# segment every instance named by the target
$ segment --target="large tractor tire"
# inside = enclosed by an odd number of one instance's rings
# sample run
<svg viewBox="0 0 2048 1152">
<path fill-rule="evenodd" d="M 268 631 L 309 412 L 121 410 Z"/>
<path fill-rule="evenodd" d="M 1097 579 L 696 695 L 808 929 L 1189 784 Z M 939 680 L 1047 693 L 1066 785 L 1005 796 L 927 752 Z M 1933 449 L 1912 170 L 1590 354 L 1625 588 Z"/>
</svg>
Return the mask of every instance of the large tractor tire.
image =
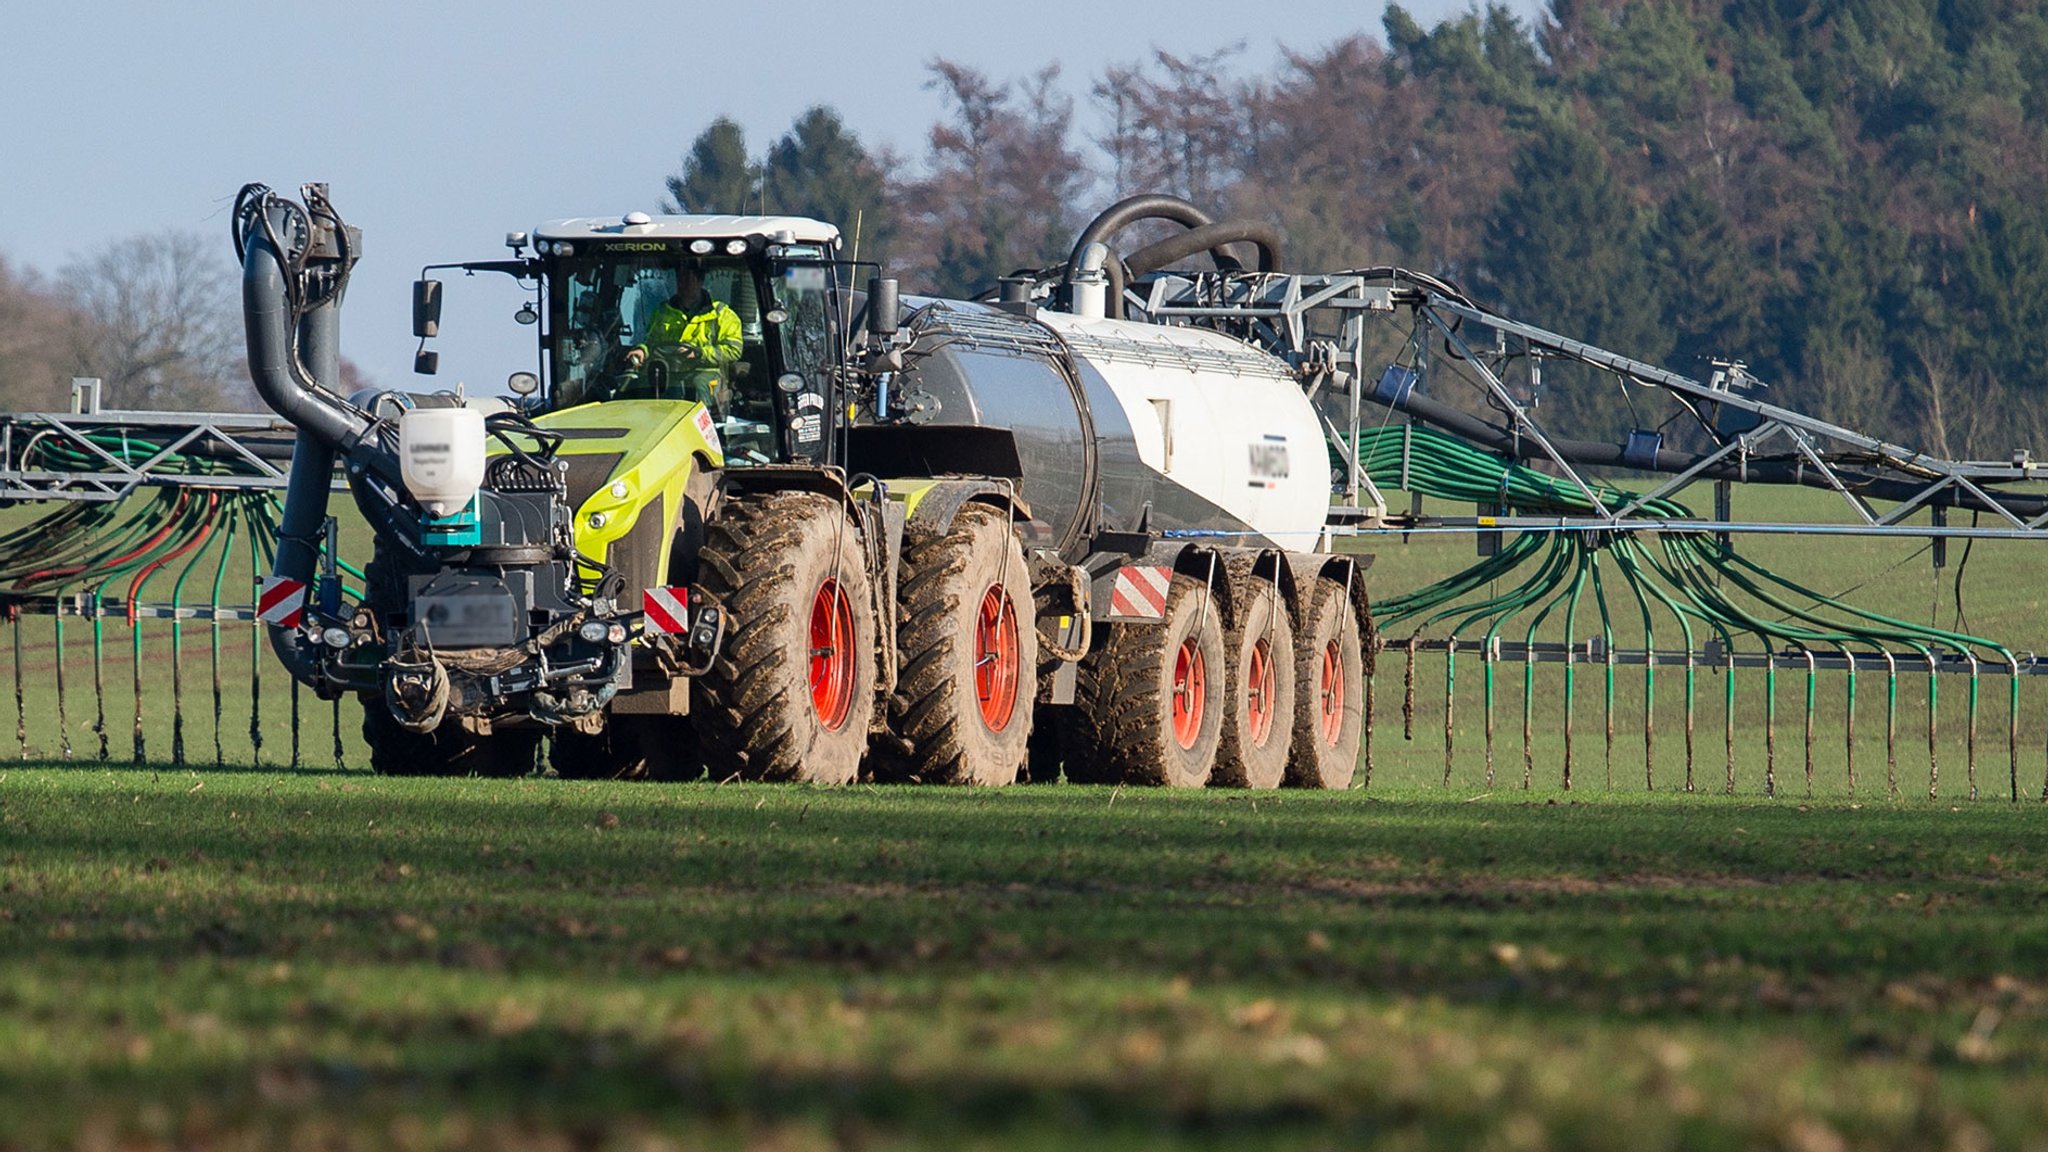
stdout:
<svg viewBox="0 0 2048 1152">
<path fill-rule="evenodd" d="M 528 775 L 535 767 L 540 737 L 538 730 L 510 729 L 482 737 L 468 732 L 451 719 L 429 732 L 414 732 L 400 726 L 377 696 L 365 696 L 362 734 L 369 749 L 372 772 L 390 776 L 470 776 L 506 778 Z"/>
<path fill-rule="evenodd" d="M 1339 583 L 1318 578 L 1306 595 L 1296 653 L 1296 685 L 1293 732 L 1285 782 L 1290 786 L 1333 789 L 1348 788 L 1356 769 L 1362 741 L 1364 680 L 1362 640 L 1357 618 Z"/>
<path fill-rule="evenodd" d="M 1176 573 L 1170 586 L 1161 625 L 1110 624 L 1105 642 L 1080 664 L 1064 757 L 1067 777 L 1080 782 L 1202 787 L 1211 780 L 1219 750 L 1227 679 L 1221 607 L 1202 580 Z"/>
<path fill-rule="evenodd" d="M 1038 652 L 1031 586 L 1022 549 L 1002 510 L 970 503 L 959 510 L 947 532 L 916 531 L 906 540 L 899 579 L 898 686 L 890 701 L 889 718 L 896 749 L 877 759 L 881 775 L 927 783 L 993 786 L 1015 783 L 1025 768 L 1033 720 Z"/>
<path fill-rule="evenodd" d="M 553 737 L 549 761 L 559 778 L 575 779 L 675 781 L 693 779 L 703 774 L 687 717 L 656 715 L 617 715 L 610 717 L 604 729 L 593 735 L 562 728 Z"/>
<path fill-rule="evenodd" d="M 1219 754 L 1213 784 L 1260 789 L 1279 788 L 1286 774 L 1295 715 L 1297 663 L 1292 624 L 1276 582 L 1252 575 L 1249 564 L 1233 564 L 1231 606 L 1224 639 L 1230 661 Z"/>
<path fill-rule="evenodd" d="M 874 705 L 876 633 L 868 573 L 859 532 L 834 500 L 809 492 L 781 492 L 729 500 L 709 528 L 701 562 L 699 586 L 725 609 L 728 631 L 721 654 L 708 673 L 695 679 L 691 716 L 710 777 L 840 784 L 855 781 L 867 746 Z"/>
</svg>

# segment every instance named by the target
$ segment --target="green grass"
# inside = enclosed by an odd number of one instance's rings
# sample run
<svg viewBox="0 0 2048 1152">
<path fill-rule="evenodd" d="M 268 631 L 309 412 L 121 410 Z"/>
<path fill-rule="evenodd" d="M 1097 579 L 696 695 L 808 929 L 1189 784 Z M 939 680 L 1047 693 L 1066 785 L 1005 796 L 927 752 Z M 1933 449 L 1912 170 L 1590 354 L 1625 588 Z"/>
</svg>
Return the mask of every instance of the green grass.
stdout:
<svg viewBox="0 0 2048 1152">
<path fill-rule="evenodd" d="M 1522 791 L 1520 668 L 1502 670 L 1494 783 L 1485 781 L 1478 661 L 1460 657 L 1451 780 L 1445 785 L 1442 657 L 1417 660 L 1413 739 L 1402 739 L 1405 659 L 1382 654 L 1370 790 L 1338 795 L 1168 794 L 1053 787 L 987 792 L 385 780 L 365 776 L 355 712 L 300 695 L 300 760 L 324 770 L 338 726 L 348 771 L 290 771 L 292 692 L 265 656 L 260 754 L 250 741 L 249 631 L 224 629 L 222 768 L 215 768 L 207 631 L 186 626 L 182 690 L 173 691 L 168 625 L 144 624 L 141 701 L 148 766 L 130 766 L 136 694 L 126 625 L 107 625 L 103 697 L 110 763 L 98 764 L 90 625 L 67 625 L 62 733 L 49 619 L 23 622 L 22 764 L 0 764 L 0 1147 L 823 1147 L 2048 1148 L 2047 860 L 2040 828 L 2048 685 L 2025 685 L 2018 805 L 2008 803 L 2003 678 L 1986 678 L 1971 804 L 1962 678 L 1942 681 L 1936 750 L 1941 800 L 1929 802 L 1925 679 L 1903 679 L 1890 800 L 1880 676 L 1863 679 L 1855 795 L 1847 787 L 1840 674 L 1820 678 L 1813 803 L 1805 802 L 1803 674 L 1780 674 L 1775 799 L 1766 801 L 1763 676 L 1739 676 L 1736 798 L 1725 798 L 1719 676 L 1700 677 L 1693 795 L 1685 795 L 1681 676 L 1659 669 L 1654 796 L 1644 791 L 1642 670 L 1620 674 L 1609 787 L 1598 671 L 1579 673 L 1572 792 L 1564 792 L 1562 669 L 1538 669 L 1528 793 Z M 1952 625 L 1958 544 L 1938 574 L 1913 542 L 1757 537 L 1739 546 L 1774 569 L 1881 611 Z M 2024 649 L 2048 647 L 2033 544 L 1977 545 L 1964 596 L 1970 627 Z M 1374 589 L 1408 589 L 1470 562 L 1469 537 L 1375 542 Z M 1831 497 L 1774 492 L 1750 514 L 1814 519 Z M 13 691 L 12 632 L 0 634 L 0 697 Z M 180 712 L 191 770 L 167 764 Z M 0 702 L 0 745 L 14 735 L 12 700 Z"/>
<path fill-rule="evenodd" d="M 1087 1146 L 2037 1148 L 2048 1129 L 2048 920 L 2039 913 L 2048 867 L 2037 805 L 1792 805 L 1706 797 L 1441 801 L 1432 794 L 1187 794 L 1048 787 L 989 792 L 388 780 L 326 772 L 207 772 L 33 765 L 0 775 L 0 1148 L 82 1144 L 233 1147 Z"/>
</svg>

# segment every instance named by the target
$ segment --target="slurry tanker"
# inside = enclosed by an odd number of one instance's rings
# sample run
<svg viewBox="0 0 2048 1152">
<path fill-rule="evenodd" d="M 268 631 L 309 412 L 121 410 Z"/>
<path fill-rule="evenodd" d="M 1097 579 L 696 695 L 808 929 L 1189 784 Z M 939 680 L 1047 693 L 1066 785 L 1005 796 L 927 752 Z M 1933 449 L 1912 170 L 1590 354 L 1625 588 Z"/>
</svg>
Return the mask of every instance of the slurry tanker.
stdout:
<svg viewBox="0 0 2048 1152">
<path fill-rule="evenodd" d="M 522 774 L 546 751 L 561 776 L 1004 784 L 1031 778 L 1139 784 L 1346 787 L 1358 758 L 1370 627 L 1362 557 L 1332 553 L 1327 526 L 1357 511 L 1334 499 L 1328 421 L 1312 395 L 1347 378 L 1323 341 L 1258 339 L 1281 313 L 1219 298 L 1216 306 L 1140 307 L 1141 278 L 1199 259 L 1214 282 L 1288 283 L 1271 229 L 1214 220 L 1173 196 L 1134 196 L 1092 221 L 1063 265 L 1010 278 L 985 301 L 921 297 L 849 259 L 832 224 L 789 216 L 643 215 L 560 220 L 508 237 L 509 257 L 440 267 L 514 277 L 534 294 L 516 318 L 538 336 L 538 371 L 513 374 L 507 399 L 436 390 L 340 392 L 339 310 L 362 241 L 315 184 L 297 201 L 251 184 L 235 209 L 251 375 L 260 395 L 297 430 L 274 570 L 259 600 L 276 651 L 295 678 L 326 696 L 357 695 L 375 770 L 393 774 Z M 337 470 L 375 541 L 360 598 L 346 596 L 324 549 Z M 727 329 L 718 345 L 672 338 L 655 314 L 687 285 Z M 443 285 L 423 277 L 413 296 L 418 370 L 434 372 Z M 1361 312 L 1388 305 L 1358 284 L 1321 287 Z M 1166 237 L 1125 254 L 1116 243 L 1138 224 Z"/>
</svg>

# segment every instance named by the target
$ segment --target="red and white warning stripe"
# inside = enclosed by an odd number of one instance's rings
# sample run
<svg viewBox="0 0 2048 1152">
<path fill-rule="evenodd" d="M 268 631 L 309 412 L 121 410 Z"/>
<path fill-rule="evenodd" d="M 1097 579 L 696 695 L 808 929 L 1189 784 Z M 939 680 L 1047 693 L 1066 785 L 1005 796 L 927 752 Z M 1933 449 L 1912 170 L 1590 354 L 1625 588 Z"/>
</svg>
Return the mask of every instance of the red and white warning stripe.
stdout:
<svg viewBox="0 0 2048 1152">
<path fill-rule="evenodd" d="M 257 603 L 257 613 L 259 621 L 287 628 L 296 628 L 300 624 L 305 600 L 306 583 L 274 575 L 265 578 L 260 588 Z"/>
<path fill-rule="evenodd" d="M 1160 618 L 1164 617 L 1166 600 L 1171 577 L 1170 569 L 1163 566 L 1124 566 L 1119 569 L 1113 585 L 1110 604 L 1110 615 L 1125 617 Z"/>
<path fill-rule="evenodd" d="M 645 589 L 643 601 L 643 630 L 650 633 L 667 634 L 680 634 L 686 631 L 687 622 L 688 588 L 659 586 Z"/>
</svg>

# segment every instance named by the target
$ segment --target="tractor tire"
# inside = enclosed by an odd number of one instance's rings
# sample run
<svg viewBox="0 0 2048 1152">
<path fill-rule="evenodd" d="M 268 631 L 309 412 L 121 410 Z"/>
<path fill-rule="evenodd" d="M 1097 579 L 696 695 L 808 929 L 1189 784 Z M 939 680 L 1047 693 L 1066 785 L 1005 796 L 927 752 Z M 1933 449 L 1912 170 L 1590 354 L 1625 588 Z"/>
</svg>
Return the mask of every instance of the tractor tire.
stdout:
<svg viewBox="0 0 2048 1152">
<path fill-rule="evenodd" d="M 1082 661 L 1077 673 L 1076 702 L 1067 730 L 1065 769 L 1070 781 L 1201 788 L 1211 780 L 1219 750 L 1227 675 L 1220 606 L 1202 580 L 1176 573 L 1170 585 L 1162 624 L 1110 624 L 1104 644 Z"/>
<path fill-rule="evenodd" d="M 1286 776 L 1294 722 L 1297 667 L 1293 630 L 1282 596 L 1274 581 L 1253 576 L 1247 565 L 1233 565 L 1230 620 L 1225 632 L 1225 646 L 1230 658 L 1219 754 L 1213 785 L 1259 789 L 1279 788 Z"/>
<path fill-rule="evenodd" d="M 778 492 L 729 500 L 708 530 L 698 585 L 726 611 L 728 632 L 721 654 L 708 673 L 694 679 L 691 715 L 706 768 L 712 778 L 848 784 L 857 778 L 868 741 L 875 700 L 876 631 L 866 559 L 859 532 L 834 500 L 809 492 Z"/>
<path fill-rule="evenodd" d="M 1358 762 L 1362 740 L 1364 683 L 1362 639 L 1358 621 L 1338 582 L 1317 578 L 1307 595 L 1296 652 L 1294 723 L 1285 783 L 1294 787 L 1348 789 Z"/>
<path fill-rule="evenodd" d="M 594 735 L 563 728 L 557 731 L 551 741 L 550 763 L 558 776 L 565 779 L 678 781 L 698 778 L 703 769 L 696 755 L 689 722 L 685 717 L 658 715 L 609 716 L 606 727 Z"/>
<path fill-rule="evenodd" d="M 1033 615 L 1033 596 L 1022 549 L 1002 510 L 970 503 L 959 510 L 947 532 L 914 532 L 905 542 L 899 580 L 898 683 L 888 710 L 893 738 L 876 759 L 878 776 L 928 783 L 993 786 L 1015 783 L 1026 766 L 1035 703 L 1038 638 Z"/>
<path fill-rule="evenodd" d="M 455 722 L 449 720 L 430 732 L 420 733 L 404 729 L 389 713 L 378 696 L 365 697 L 362 733 L 369 750 L 372 772 L 388 776 L 470 776 L 502 778 L 525 776 L 535 768 L 541 733 L 530 729 L 510 729 L 482 737 L 465 731 Z"/>
</svg>

